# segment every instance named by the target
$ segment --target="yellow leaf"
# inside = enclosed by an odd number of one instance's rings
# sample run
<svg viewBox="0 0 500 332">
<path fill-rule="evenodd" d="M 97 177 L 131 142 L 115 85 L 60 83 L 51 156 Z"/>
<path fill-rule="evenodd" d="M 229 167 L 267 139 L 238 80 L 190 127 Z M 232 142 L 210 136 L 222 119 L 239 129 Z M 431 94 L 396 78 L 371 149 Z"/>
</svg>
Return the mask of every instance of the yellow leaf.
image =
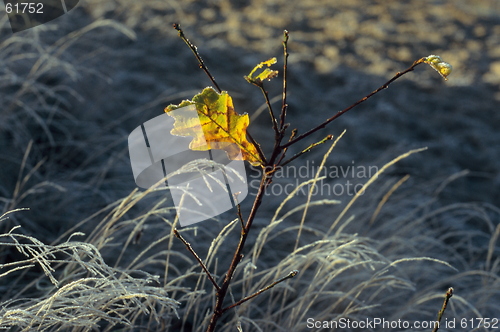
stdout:
<svg viewBox="0 0 500 332">
<path fill-rule="evenodd" d="M 255 145 L 247 139 L 246 132 L 249 122 L 249 117 L 247 113 L 240 115 L 235 112 L 232 99 L 225 90 L 220 94 L 211 87 L 207 87 L 201 93 L 194 96 L 192 100 L 185 100 L 178 105 L 169 105 L 165 110 L 166 113 L 185 106 L 191 105 L 195 105 L 198 116 L 198 118 L 189 118 L 185 116 L 177 114 L 170 114 L 175 120 L 174 128 L 170 131 L 172 135 L 185 136 L 193 136 L 189 148 L 198 151 L 204 151 L 212 149 L 218 149 L 225 150 L 230 160 L 244 160 L 248 161 L 253 165 L 262 165 L 263 163 Z M 199 130 L 200 124 L 202 131 Z"/>
<path fill-rule="evenodd" d="M 258 85 L 262 84 L 262 81 L 267 80 L 265 79 L 270 80 L 278 75 L 278 71 L 269 69 L 270 68 L 265 68 L 260 74 L 256 75 L 256 71 L 259 69 L 263 68 L 265 66 L 269 67 L 277 62 L 276 58 L 274 57 L 270 59 L 260 63 L 256 66 L 253 69 L 249 74 L 249 75 L 244 77 L 248 82 L 253 84 Z"/>
<path fill-rule="evenodd" d="M 452 69 L 452 66 L 448 63 L 443 61 L 440 56 L 434 55 L 429 55 L 428 57 L 424 58 L 424 63 L 428 64 L 434 69 L 446 80 L 447 80 L 447 76 L 451 73 Z"/>
</svg>

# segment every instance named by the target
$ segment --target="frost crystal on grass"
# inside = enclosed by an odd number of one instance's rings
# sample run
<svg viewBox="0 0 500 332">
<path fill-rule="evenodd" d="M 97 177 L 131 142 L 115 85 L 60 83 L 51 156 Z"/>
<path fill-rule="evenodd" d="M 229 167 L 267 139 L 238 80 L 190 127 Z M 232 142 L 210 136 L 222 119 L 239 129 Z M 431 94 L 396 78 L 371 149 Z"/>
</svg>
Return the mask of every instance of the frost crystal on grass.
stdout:
<svg viewBox="0 0 500 332">
<path fill-rule="evenodd" d="M 37 264 L 53 285 L 46 294 L 31 298 L 10 299 L 0 302 L 0 330 L 33 331 L 79 331 L 102 330 L 103 326 L 108 326 L 108 330 L 114 326 L 119 326 L 132 328 L 141 324 L 142 320 L 153 320 L 159 322 L 169 316 L 177 316 L 178 302 L 168 296 L 168 288 L 156 286 L 159 278 L 144 271 L 119 269 L 106 264 L 98 249 L 90 243 L 69 241 L 56 245 L 47 245 L 33 237 L 14 232 L 20 226 L 16 226 L 10 232 L 0 235 L 0 249 L 13 247 L 25 257 L 12 262 L 0 263 L 0 286 L 8 285 L 7 275 L 32 268 Z"/>
</svg>

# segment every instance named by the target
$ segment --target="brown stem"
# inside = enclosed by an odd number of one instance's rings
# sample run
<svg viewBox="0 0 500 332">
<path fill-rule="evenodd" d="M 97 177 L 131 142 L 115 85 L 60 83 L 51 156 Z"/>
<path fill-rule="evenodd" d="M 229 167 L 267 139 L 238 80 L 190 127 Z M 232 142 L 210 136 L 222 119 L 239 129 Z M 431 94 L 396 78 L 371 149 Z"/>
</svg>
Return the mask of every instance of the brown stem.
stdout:
<svg viewBox="0 0 500 332">
<path fill-rule="evenodd" d="M 246 133 L 247 137 L 249 140 L 256 148 L 263 165 L 267 165 L 267 161 L 264 153 L 262 149 L 256 140 L 252 137 L 248 131 Z"/>
<path fill-rule="evenodd" d="M 240 204 L 237 204 L 237 212 L 238 218 L 240 222 L 241 229 L 245 228 L 244 227 L 244 220 L 242 215 L 241 210 Z"/>
<path fill-rule="evenodd" d="M 392 78 L 383 85 L 363 98 L 359 100 L 350 106 L 338 112 L 333 116 L 326 120 L 321 124 L 298 136 L 294 139 L 281 146 L 282 149 L 288 147 L 305 138 L 317 131 L 323 128 L 331 122 L 371 97 L 382 90 L 387 88 L 391 83 L 408 72 L 413 71 L 415 67 L 419 64 L 424 62 L 425 58 L 421 58 L 413 63 L 410 67 L 402 72 L 399 72 Z"/>
<path fill-rule="evenodd" d="M 311 151 L 311 150 L 317 146 L 322 144 L 328 141 L 333 139 L 333 135 L 327 135 L 326 137 L 319 141 L 310 145 L 305 149 L 296 154 L 289 159 L 284 162 L 280 163 L 279 165 L 282 167 L 299 157 L 306 153 Z"/>
<path fill-rule="evenodd" d="M 272 126 L 275 133 L 275 141 L 273 149 L 273 152 L 269 161 L 269 163 L 266 162 L 265 166 L 272 166 L 275 160 L 281 151 L 280 146 L 282 140 L 284 135 L 284 131 L 278 128 L 278 124 L 273 112 L 268 95 L 268 92 L 264 89 L 262 81 L 258 84 L 256 84 L 261 90 L 264 96 L 270 115 L 272 122 Z"/>
<path fill-rule="evenodd" d="M 285 128 L 286 114 L 288 106 L 287 103 L 287 65 L 288 57 L 289 55 L 287 46 L 289 37 L 289 34 L 287 30 L 284 30 L 284 34 L 283 47 L 284 54 L 283 77 L 283 85 L 282 106 L 280 118 L 280 131 L 282 131 L 283 132 Z"/>
<path fill-rule="evenodd" d="M 276 163 L 276 165 L 283 165 L 281 164 L 286 155 L 288 148 L 283 148 L 285 149 L 281 150 L 282 152 L 279 158 Z M 297 134 L 297 128 L 293 129 L 289 138 L 289 141 L 294 139 Z"/>
<path fill-rule="evenodd" d="M 261 84 L 257 84 L 264 96 L 270 115 L 272 123 L 272 126 L 275 133 L 275 137 L 278 138 L 280 134 L 278 127 L 277 121 L 272 108 L 269 98 L 268 92 L 264 89 L 263 82 L 258 82 Z"/>
<path fill-rule="evenodd" d="M 453 289 L 454 288 L 450 287 L 445 295 L 445 297 L 441 310 L 438 312 L 437 323 L 432 331 L 433 332 L 437 332 L 439 329 L 440 322 L 445 311 L 446 310 L 449 299 L 453 296 Z"/>
<path fill-rule="evenodd" d="M 179 36 L 188 46 L 194 54 L 199 63 L 200 68 L 205 72 L 219 93 L 222 91 L 209 71 L 203 60 L 199 54 L 197 50 L 197 47 L 190 42 L 185 36 L 183 31 L 180 27 L 180 24 L 174 22 L 173 26 L 178 32 Z"/>
<path fill-rule="evenodd" d="M 229 308 L 223 309 L 223 302 L 227 292 L 228 288 L 237 266 L 242 257 L 242 252 L 249 232 L 258 209 L 261 204 L 265 190 L 272 180 L 273 172 L 263 172 L 261 182 L 246 224 L 241 231 L 240 239 L 229 268 L 225 276 L 221 289 L 217 292 L 216 303 L 209 325 L 206 332 L 214 332 L 218 320 L 222 315 Z M 281 141 L 284 136 L 284 131 L 286 127 L 285 122 L 285 116 L 287 107 L 286 102 L 286 70 L 288 53 L 287 49 L 288 33 L 285 29 L 284 50 L 285 57 L 284 66 L 284 76 L 283 101 L 280 119 L 280 129 L 277 128 L 277 123 L 272 110 L 267 94 L 262 85 L 260 87 L 265 97 L 271 116 L 275 130 L 275 143 L 269 163 L 266 162 L 265 165 L 271 164 L 272 165 L 282 150 L 280 147 Z M 263 156 L 262 160 L 266 161 Z M 259 147 L 259 154 L 261 152 Z"/>
<path fill-rule="evenodd" d="M 198 262 L 206 274 L 209 279 L 217 290 L 218 291 L 221 289 L 212 276 L 203 262 L 191 246 L 181 235 L 176 228 L 173 231 L 175 236 L 180 239 L 187 248 L 192 254 Z"/>
<path fill-rule="evenodd" d="M 284 30 L 283 49 L 284 58 L 283 71 L 283 81 L 282 104 L 280 116 L 280 120 L 279 129 L 275 129 L 276 134 L 275 137 L 275 143 L 272 154 L 269 161 L 268 166 L 273 166 L 278 156 L 280 161 L 284 158 L 284 154 L 286 153 L 286 149 L 279 148 L 285 134 L 286 128 L 289 126 L 285 123 L 286 119 L 286 113 L 288 108 L 287 99 L 287 81 L 288 55 L 289 57 L 288 48 L 288 44 L 289 34 L 287 30 Z M 279 156 L 281 152 L 281 156 Z"/>
<path fill-rule="evenodd" d="M 237 266 L 242 257 L 242 253 L 249 231 L 251 227 L 257 211 L 262 201 L 266 188 L 271 181 L 272 175 L 264 172 L 260 184 L 259 188 L 245 226 L 241 231 L 240 239 L 232 260 L 221 287 L 217 292 L 216 297 L 216 304 L 206 332 L 214 332 L 218 319 L 223 315 L 223 303 L 229 286 Z"/>
<path fill-rule="evenodd" d="M 223 313 L 227 311 L 228 310 L 240 305 L 245 302 L 255 297 L 272 288 L 276 285 L 284 281 L 297 275 L 300 272 L 297 270 L 293 270 L 286 276 L 279 279 L 262 289 L 261 289 L 253 294 L 244 298 L 237 302 L 223 309 L 222 310 Z"/>
</svg>

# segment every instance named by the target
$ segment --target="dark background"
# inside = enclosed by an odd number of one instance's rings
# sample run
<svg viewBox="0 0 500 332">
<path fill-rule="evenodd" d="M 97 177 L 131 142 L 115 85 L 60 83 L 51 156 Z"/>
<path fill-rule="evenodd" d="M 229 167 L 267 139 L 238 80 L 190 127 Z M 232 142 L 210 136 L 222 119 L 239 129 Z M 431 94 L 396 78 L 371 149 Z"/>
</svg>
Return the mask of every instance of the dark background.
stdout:
<svg viewBox="0 0 500 332">
<path fill-rule="evenodd" d="M 3 212 L 29 206 L 30 211 L 17 212 L 0 225 L 5 233 L 15 224 L 22 224 L 22 231 L 49 243 L 86 217 L 90 218 L 83 231 L 91 231 L 103 216 L 93 214 L 136 189 L 128 158 L 127 137 L 132 130 L 145 121 L 161 114 L 166 106 L 191 97 L 210 84 L 191 52 L 177 36 L 172 23 L 180 23 L 187 36 L 194 43 L 221 87 L 233 97 L 237 113 L 248 112 L 253 119 L 249 130 L 266 152 L 271 152 L 273 135 L 266 111 L 256 115 L 264 103 L 260 92 L 242 78 L 258 63 L 276 55 L 278 59 L 277 69 L 282 70 L 282 30 L 289 30 L 289 123 L 303 132 L 366 95 L 421 57 L 436 54 L 454 66 L 447 82 L 426 65 L 421 65 L 370 100 L 346 114 L 290 152 L 295 152 L 329 134 L 338 135 L 347 130 L 327 161 L 331 166 L 361 165 L 382 167 L 386 162 L 411 149 L 425 147 L 429 149 L 397 164 L 388 171 L 387 181 L 396 180 L 407 174 L 412 176 L 402 187 L 415 205 L 433 197 L 442 205 L 475 202 L 496 211 L 500 200 L 500 3 L 496 0 L 414 1 L 239 1 L 237 5 L 229 1 L 81 1 L 74 10 L 48 24 L 13 34 L 5 13 L 0 15 L 0 181 L 0 206 Z M 222 222 L 206 221 L 197 225 L 208 235 L 197 240 L 201 251 L 235 213 L 221 215 Z M 387 186 L 380 183 L 379 190 L 364 197 L 366 204 L 351 211 L 358 216 L 374 210 Z M 281 198 L 270 197 L 264 203 L 256 221 L 257 226 L 267 225 Z M 281 74 L 267 85 L 275 110 L 280 108 Z M 313 160 L 318 164 L 328 147 L 324 144 L 291 165 L 297 167 Z M 463 224 L 451 218 L 448 223 L 476 230 L 489 229 L 472 218 Z M 328 226 L 334 217 L 319 210 L 310 220 Z M 402 215 L 413 207 L 394 200 L 390 213 Z M 350 232 L 370 232 L 363 224 L 352 223 Z M 440 191 L 441 183 L 458 174 L 457 178 Z M 242 205 L 247 214 L 252 200 L 249 196 Z M 491 226 L 499 224 L 498 215 L 491 215 Z M 342 200 L 344 206 L 350 197 L 329 197 Z M 488 244 L 483 238 L 479 244 L 485 251 Z M 375 232 L 374 237 L 383 238 L 384 234 Z"/>
</svg>

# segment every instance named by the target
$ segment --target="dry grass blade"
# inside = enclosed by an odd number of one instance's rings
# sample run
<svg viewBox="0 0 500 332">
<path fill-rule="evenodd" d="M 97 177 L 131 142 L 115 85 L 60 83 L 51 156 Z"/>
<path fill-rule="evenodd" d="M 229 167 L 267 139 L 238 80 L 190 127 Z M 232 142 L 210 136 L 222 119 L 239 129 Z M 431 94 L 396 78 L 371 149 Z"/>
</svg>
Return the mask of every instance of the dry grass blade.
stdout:
<svg viewBox="0 0 500 332">
<path fill-rule="evenodd" d="M 7 283 L 9 274 L 19 274 L 19 271 L 40 267 L 54 287 L 46 287 L 47 291 L 38 297 L 7 300 L 1 304 L 0 317 L 0 328 L 5 329 L 16 327 L 20 331 L 30 331 L 35 330 L 54 331 L 58 330 L 73 331 L 79 330 L 86 331 L 99 329 L 104 321 L 113 326 L 134 326 L 141 318 L 148 317 L 159 322 L 161 318 L 158 314 L 158 309 L 171 315 L 177 315 L 176 309 L 180 303 L 167 296 L 167 288 L 150 285 L 158 282 L 158 278 L 142 271 L 126 271 L 110 267 L 104 261 L 96 247 L 88 243 L 73 241 L 68 241 L 55 246 L 43 244 L 34 237 L 24 235 L 14 232 L 20 227 L 15 227 L 9 233 L 0 235 L 0 247 L 15 247 L 25 258 L 10 263 L 0 264 L 0 279 Z M 143 277 L 135 277 L 131 274 L 137 274 Z"/>
</svg>

